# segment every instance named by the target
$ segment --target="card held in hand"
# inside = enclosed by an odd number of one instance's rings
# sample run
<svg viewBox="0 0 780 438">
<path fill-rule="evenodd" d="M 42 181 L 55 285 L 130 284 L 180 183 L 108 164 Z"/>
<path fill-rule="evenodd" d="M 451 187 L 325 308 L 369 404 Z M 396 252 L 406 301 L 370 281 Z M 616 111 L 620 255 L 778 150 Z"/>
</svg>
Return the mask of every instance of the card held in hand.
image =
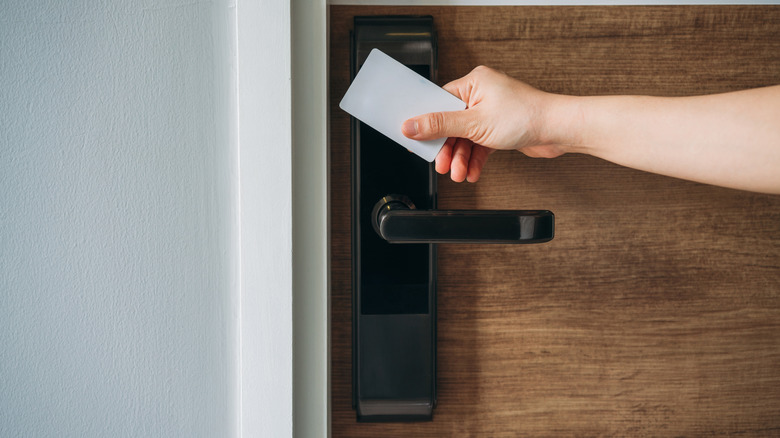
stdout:
<svg viewBox="0 0 780 438">
<path fill-rule="evenodd" d="M 344 111 L 388 137 L 403 147 L 413 152 L 429 162 L 433 161 L 447 138 L 425 141 L 409 139 L 402 134 L 401 127 L 405 120 L 426 113 L 464 110 L 467 106 L 464 102 L 379 50 L 373 49 L 356 76 L 339 105 Z"/>
</svg>

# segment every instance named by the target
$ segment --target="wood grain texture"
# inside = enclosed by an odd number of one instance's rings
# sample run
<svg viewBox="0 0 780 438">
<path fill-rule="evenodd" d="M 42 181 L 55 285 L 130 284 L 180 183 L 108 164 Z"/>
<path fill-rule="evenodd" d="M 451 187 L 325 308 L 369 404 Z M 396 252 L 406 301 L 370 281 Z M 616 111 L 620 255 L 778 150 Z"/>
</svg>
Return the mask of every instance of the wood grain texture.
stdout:
<svg viewBox="0 0 780 438">
<path fill-rule="evenodd" d="M 493 154 L 478 184 L 457 184 L 439 177 L 439 208 L 486 209 L 551 209 L 556 215 L 556 237 L 550 244 L 527 246 L 493 245 L 440 245 L 438 305 L 438 404 L 433 422 L 404 424 L 357 424 L 351 405 L 351 340 L 349 120 L 337 105 L 348 85 L 348 37 L 354 15 L 433 14 L 439 36 L 439 82 L 443 84 L 465 74 L 478 64 L 489 65 L 547 91 L 582 95 L 611 94 L 689 95 L 727 91 L 780 83 L 780 8 L 763 6 L 607 7 L 376 7 L 334 6 L 330 7 L 330 156 L 332 427 L 333 437 L 534 436 L 589 435 L 634 436 L 780 435 L 780 198 L 708 186 L 630 170 L 587 156 L 570 155 L 551 160 L 528 158 L 514 151 Z"/>
</svg>

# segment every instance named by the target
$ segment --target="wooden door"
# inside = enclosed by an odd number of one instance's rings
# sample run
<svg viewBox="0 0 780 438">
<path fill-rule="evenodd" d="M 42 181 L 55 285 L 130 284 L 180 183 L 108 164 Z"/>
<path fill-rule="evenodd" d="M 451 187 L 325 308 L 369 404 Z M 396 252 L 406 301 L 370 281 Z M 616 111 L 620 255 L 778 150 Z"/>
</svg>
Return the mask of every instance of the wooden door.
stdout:
<svg viewBox="0 0 780 438">
<path fill-rule="evenodd" d="M 780 435 L 780 197 L 724 189 L 626 169 L 589 156 L 569 155 L 551 160 L 529 158 L 515 151 L 493 154 L 478 184 L 453 183 L 446 177 L 439 178 L 439 204 L 442 209 L 551 209 L 556 215 L 556 238 L 544 245 L 439 245 L 438 271 L 438 403 L 432 423 L 358 424 L 351 406 L 350 211 L 349 118 L 337 105 L 349 85 L 349 33 L 354 15 L 399 14 L 433 14 L 439 37 L 439 83 L 445 83 L 484 63 L 549 92 L 588 95 L 613 94 L 686 95 L 721 92 L 780 83 L 780 8 L 767 6 L 591 7 L 383 7 L 330 6 L 330 149 L 332 435 L 336 437 L 517 436 L 604 435 Z"/>
</svg>

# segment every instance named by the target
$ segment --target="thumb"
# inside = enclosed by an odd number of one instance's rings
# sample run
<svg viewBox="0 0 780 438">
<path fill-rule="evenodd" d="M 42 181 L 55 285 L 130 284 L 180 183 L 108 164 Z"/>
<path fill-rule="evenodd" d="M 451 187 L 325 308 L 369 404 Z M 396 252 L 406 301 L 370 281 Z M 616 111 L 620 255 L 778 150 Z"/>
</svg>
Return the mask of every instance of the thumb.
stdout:
<svg viewBox="0 0 780 438">
<path fill-rule="evenodd" d="M 418 140 L 429 140 L 446 137 L 453 137 L 468 138 L 471 131 L 470 127 L 474 119 L 473 114 L 466 110 L 462 111 L 444 112 L 438 112 L 430 113 L 414 117 L 405 121 L 402 126 L 402 132 L 406 137 Z"/>
</svg>

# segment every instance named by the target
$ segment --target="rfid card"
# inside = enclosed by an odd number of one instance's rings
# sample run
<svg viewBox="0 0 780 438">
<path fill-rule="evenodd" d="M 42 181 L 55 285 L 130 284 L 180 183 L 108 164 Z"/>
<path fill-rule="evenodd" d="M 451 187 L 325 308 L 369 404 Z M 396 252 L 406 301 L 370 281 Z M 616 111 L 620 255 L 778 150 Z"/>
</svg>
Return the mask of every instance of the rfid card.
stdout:
<svg viewBox="0 0 780 438">
<path fill-rule="evenodd" d="M 433 161 L 447 138 L 425 141 L 420 141 L 407 138 L 401 132 L 402 123 L 412 117 L 431 112 L 464 110 L 467 106 L 464 102 L 394 59 L 377 49 L 373 49 L 356 76 L 339 105 L 343 110 L 429 162 Z"/>
</svg>

